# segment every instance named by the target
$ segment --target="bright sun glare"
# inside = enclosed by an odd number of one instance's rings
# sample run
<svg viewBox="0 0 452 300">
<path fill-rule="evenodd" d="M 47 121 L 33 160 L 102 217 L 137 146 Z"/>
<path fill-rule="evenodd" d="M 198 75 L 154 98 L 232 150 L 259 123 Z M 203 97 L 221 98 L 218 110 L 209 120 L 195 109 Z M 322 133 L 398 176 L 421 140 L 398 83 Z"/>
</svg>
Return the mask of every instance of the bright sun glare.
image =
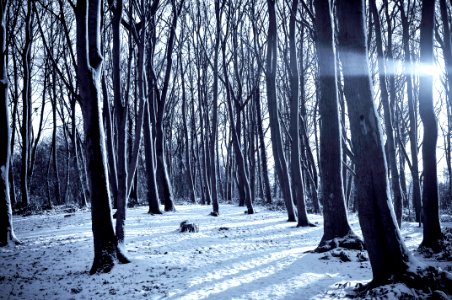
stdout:
<svg viewBox="0 0 452 300">
<path fill-rule="evenodd" d="M 442 72 L 441 71 L 438 65 L 434 64 L 425 64 L 417 63 L 414 68 L 414 73 L 420 76 L 423 75 L 429 75 L 433 76 L 438 75 Z"/>
</svg>

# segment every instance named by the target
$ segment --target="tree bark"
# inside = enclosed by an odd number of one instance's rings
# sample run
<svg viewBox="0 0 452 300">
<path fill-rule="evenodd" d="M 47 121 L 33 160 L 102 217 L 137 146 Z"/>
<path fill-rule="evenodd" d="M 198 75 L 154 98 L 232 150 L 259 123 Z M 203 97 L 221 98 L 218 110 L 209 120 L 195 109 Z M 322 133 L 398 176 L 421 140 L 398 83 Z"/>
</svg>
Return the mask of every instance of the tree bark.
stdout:
<svg viewBox="0 0 452 300">
<path fill-rule="evenodd" d="M 80 87 L 80 102 L 83 118 L 85 136 L 88 179 L 91 193 L 91 204 L 92 226 L 94 242 L 94 260 L 89 274 L 101 272 L 109 272 L 117 260 L 121 263 L 129 262 L 118 246 L 118 241 L 114 231 L 111 217 L 110 198 L 105 151 L 104 129 L 102 124 L 100 102 L 101 97 L 100 82 L 102 67 L 102 60 L 100 49 L 100 34 L 101 0 L 78 0 L 75 10 L 77 31 L 77 50 L 78 76 Z"/>
<path fill-rule="evenodd" d="M 420 74 L 419 99 L 419 108 L 421 120 L 423 124 L 424 130 L 422 151 L 424 180 L 423 181 L 422 201 L 423 205 L 423 240 L 420 246 L 435 250 L 439 250 L 439 243 L 443 237 L 441 231 L 439 216 L 439 197 L 438 192 L 437 169 L 436 148 L 438 131 L 436 118 L 433 103 L 433 74 Z M 422 0 L 420 43 L 420 63 L 429 66 L 433 64 L 433 39 L 434 17 L 435 0 Z"/>
<path fill-rule="evenodd" d="M 443 26 L 443 47 L 442 47 L 444 59 L 446 77 L 447 95 L 446 97 L 447 113 L 448 120 L 447 125 L 447 133 L 445 137 L 445 148 L 446 156 L 445 154 L 447 168 L 448 172 L 448 193 L 450 201 L 452 201 L 452 165 L 451 156 L 452 122 L 452 51 L 451 28 L 452 26 L 450 22 L 451 18 L 448 12 L 448 8 L 447 4 L 445 0 L 440 0 L 440 8 L 441 18 Z"/>
<path fill-rule="evenodd" d="M 117 147 L 116 155 L 117 171 L 117 194 L 116 227 L 116 232 L 118 243 L 123 244 L 125 236 L 125 225 L 127 202 L 129 193 L 128 182 L 128 144 L 127 135 L 128 113 L 128 103 L 123 100 L 121 84 L 121 39 L 120 29 L 123 11 L 123 0 L 116 0 L 114 4 L 112 0 L 108 1 L 112 8 L 113 16 L 111 22 L 113 39 L 112 40 L 112 58 L 113 70 L 112 68 L 115 112 L 116 137 Z"/>
<path fill-rule="evenodd" d="M 416 104 L 413 92 L 413 86 L 411 69 L 412 65 L 410 46 L 409 25 L 408 18 L 404 10 L 404 1 L 402 1 L 400 6 L 402 29 L 402 39 L 404 51 L 404 63 L 406 67 L 405 69 L 406 89 L 409 113 L 409 127 L 410 125 L 409 133 L 411 156 L 411 170 L 413 191 L 412 192 L 412 200 L 415 211 L 416 222 L 421 223 L 421 211 L 422 207 L 421 202 L 421 189 L 420 185 L 419 172 L 417 134 L 418 124 Z"/>
<path fill-rule="evenodd" d="M 6 28 L 8 11 L 9 5 L 8 0 L 2 0 L 0 3 L 0 139 L 3 143 L 0 143 L 0 247 L 8 245 L 10 242 L 19 243 L 19 241 L 16 237 L 13 229 L 12 210 L 10 198 L 9 183 L 9 175 L 11 147 L 10 145 L 11 131 L 9 121 L 9 108 L 8 85 L 7 66 L 6 53 L 7 55 L 6 34 Z"/>
<path fill-rule="evenodd" d="M 185 74 L 182 59 L 179 59 L 181 72 L 182 96 L 182 114 L 183 130 L 183 134 L 185 142 L 184 144 L 185 160 L 185 173 L 188 180 L 188 188 L 191 202 L 196 204 L 196 197 L 195 188 L 192 171 L 192 161 L 190 147 L 190 141 L 188 132 L 188 128 L 187 113 L 188 115 L 187 106 L 187 99 L 185 85 Z"/>
<path fill-rule="evenodd" d="M 381 30 L 380 18 L 375 0 L 370 0 L 370 9 L 373 19 L 375 30 L 376 44 L 378 59 L 379 82 L 381 99 L 384 111 L 384 118 L 387 140 L 389 168 L 390 168 L 392 189 L 394 198 L 393 200 L 397 222 L 400 228 L 401 227 L 402 215 L 402 194 L 398 169 L 397 162 L 392 115 L 393 113 L 389 101 L 388 95 L 387 79 L 385 67 L 385 59 L 383 51 L 383 46 Z"/>
<path fill-rule="evenodd" d="M 274 201 L 272 200 L 271 187 L 268 172 L 268 162 L 267 158 L 265 140 L 263 126 L 261 107 L 261 101 L 260 92 L 259 88 L 255 88 L 254 95 L 256 111 L 257 131 L 259 143 L 260 158 L 262 166 L 262 179 L 265 201 L 267 203 L 271 203 Z"/>
<path fill-rule="evenodd" d="M 267 0 L 269 14 L 268 37 L 268 41 L 266 63 L 266 77 L 267 97 L 269 112 L 269 117 L 273 154 L 275 162 L 276 172 L 283 194 L 283 196 L 288 215 L 288 221 L 292 222 L 296 222 L 296 212 L 294 208 L 291 188 L 286 160 L 284 156 L 284 152 L 281 137 L 281 133 L 278 112 L 278 107 L 276 91 L 276 77 L 277 55 L 277 33 L 276 12 L 275 10 L 276 0 Z"/>
<path fill-rule="evenodd" d="M 291 142 L 290 146 L 291 150 L 291 163 L 290 167 L 291 171 L 294 201 L 296 201 L 298 214 L 298 227 L 312 226 L 308 219 L 305 202 L 305 195 L 303 179 L 301 171 L 300 158 L 300 137 L 299 132 L 300 128 L 299 119 L 299 80 L 296 41 L 296 16 L 298 8 L 298 0 L 293 0 L 289 20 L 289 40 L 290 62 L 290 134 Z"/>
<path fill-rule="evenodd" d="M 147 192 L 147 196 L 148 204 L 149 208 L 148 213 L 153 214 L 161 214 L 159 196 L 157 188 L 156 176 L 154 143 L 150 118 L 148 103 L 146 103 L 144 109 L 145 109 L 144 118 L 143 128 L 144 138 L 144 146 L 146 161 L 146 178 L 148 191 Z"/>
<path fill-rule="evenodd" d="M 164 131 L 163 124 L 163 118 L 166 112 L 167 96 L 168 89 L 172 67 L 172 55 L 174 46 L 174 42 L 176 34 L 176 29 L 178 17 L 181 8 L 183 4 L 183 0 L 182 0 L 178 8 L 174 2 L 172 2 L 173 9 L 173 15 L 170 27 L 170 34 L 168 40 L 166 56 L 166 69 L 161 93 L 157 86 L 157 79 L 154 72 L 152 64 L 151 63 L 152 80 L 153 88 L 155 92 L 155 98 L 157 105 L 155 129 L 156 135 L 156 143 L 157 173 L 157 182 L 159 190 L 160 199 L 164 202 L 164 211 L 175 211 L 173 199 L 173 194 L 169 176 L 168 175 L 167 164 L 165 158 Z"/>
<path fill-rule="evenodd" d="M 219 214 L 218 193 L 217 188 L 217 167 L 216 169 L 215 151 L 217 143 L 218 119 L 218 83 L 219 69 L 218 71 L 219 55 L 220 38 L 221 30 L 221 23 L 220 2 L 219 0 L 215 0 L 215 9 L 216 31 L 216 37 L 214 49 L 213 74 L 213 81 L 212 92 L 213 96 L 212 111 L 212 122 L 211 126 L 209 152 L 210 150 L 210 180 L 212 203 L 212 211 L 211 215 L 218 216 Z"/>
<path fill-rule="evenodd" d="M 333 29 L 330 6 L 329 0 L 316 0 L 314 3 L 316 13 L 315 26 L 317 34 L 316 45 L 318 62 L 319 82 L 319 112 L 321 120 L 320 123 L 320 166 L 321 194 L 323 206 L 324 226 L 324 233 L 319 246 L 328 241 L 337 238 L 344 238 L 349 235 L 355 236 L 348 223 L 343 186 L 342 171 L 342 137 L 339 119 L 335 53 L 333 34 Z"/>
<path fill-rule="evenodd" d="M 21 177 L 21 198 L 23 207 L 27 207 L 29 204 L 29 189 L 28 185 L 29 175 L 29 168 L 28 164 L 29 160 L 30 137 L 31 115 L 31 104 L 32 106 L 31 97 L 31 66 L 32 26 L 33 17 L 32 4 L 32 0 L 27 0 L 27 11 L 25 19 L 25 45 L 22 53 L 23 73 L 23 90 L 22 94 L 23 104 L 23 114 L 21 134 L 22 136 L 22 154 Z"/>
<path fill-rule="evenodd" d="M 339 31 L 340 57 L 342 62 L 344 77 L 344 89 L 348 107 L 352 142 L 356 165 L 356 195 L 358 202 L 359 220 L 372 268 L 373 278 L 371 285 L 377 285 L 386 283 L 391 279 L 401 278 L 406 275 L 410 267 L 414 267 L 416 261 L 407 249 L 401 236 L 395 217 L 388 190 L 387 169 L 381 130 L 378 119 L 372 93 L 368 63 L 364 19 L 364 0 L 339 0 L 337 4 Z M 369 159 L 373 160 L 369 164 Z"/>
</svg>

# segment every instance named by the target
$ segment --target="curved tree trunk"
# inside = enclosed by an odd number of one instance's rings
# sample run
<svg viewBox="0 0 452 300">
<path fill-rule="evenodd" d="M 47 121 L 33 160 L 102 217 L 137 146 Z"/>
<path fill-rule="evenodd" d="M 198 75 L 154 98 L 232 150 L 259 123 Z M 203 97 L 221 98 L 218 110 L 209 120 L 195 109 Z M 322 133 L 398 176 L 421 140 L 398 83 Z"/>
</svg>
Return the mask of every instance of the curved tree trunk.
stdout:
<svg viewBox="0 0 452 300">
<path fill-rule="evenodd" d="M 77 58 L 78 68 L 77 73 L 80 86 L 80 102 L 83 118 L 85 136 L 88 179 L 91 193 L 91 203 L 92 225 L 94 244 L 94 260 L 90 271 L 91 275 L 98 272 L 109 272 L 117 260 L 121 263 L 129 262 L 118 246 L 118 242 L 114 230 L 111 216 L 110 197 L 105 150 L 104 130 L 101 120 L 100 98 L 101 100 L 100 81 L 102 66 L 102 58 L 100 54 L 100 34 L 101 0 L 78 0 L 75 10 L 77 25 Z"/>
<path fill-rule="evenodd" d="M 172 2 L 173 9 L 172 10 L 173 15 L 171 23 L 170 34 L 168 40 L 166 56 L 166 67 L 162 91 L 160 92 L 157 87 L 157 79 L 151 65 L 152 84 L 154 85 L 155 99 L 157 103 L 156 120 L 155 125 L 156 143 L 157 175 L 157 182 L 159 190 L 160 199 L 164 202 L 164 211 L 175 211 L 172 189 L 167 169 L 164 140 L 163 118 L 166 112 L 167 96 L 172 66 L 172 56 L 176 34 L 176 29 L 179 13 L 184 1 L 182 0 L 178 8 L 174 2 Z"/>
<path fill-rule="evenodd" d="M 267 67 L 266 72 L 266 79 L 267 95 L 272 146 L 274 157 L 277 177 L 281 187 L 288 215 L 288 221 L 292 222 L 296 222 L 296 212 L 293 203 L 292 193 L 286 160 L 284 156 L 284 152 L 281 137 L 281 133 L 278 112 L 278 107 L 276 89 L 276 77 L 277 55 L 277 27 L 275 6 L 276 4 L 275 0 L 267 0 L 269 15 L 268 40 L 266 63 Z"/>
<path fill-rule="evenodd" d="M 382 284 L 391 279 L 404 277 L 410 268 L 415 266 L 416 261 L 405 246 L 396 221 L 388 190 L 387 169 L 381 130 L 373 99 L 367 55 L 366 38 L 364 19 L 364 0 L 339 0 L 337 4 L 339 31 L 340 57 L 343 66 L 345 94 L 348 106 L 352 142 L 356 165 L 356 181 L 359 217 L 361 228 L 368 252 L 373 274 L 373 280 L 370 284 Z"/>
</svg>

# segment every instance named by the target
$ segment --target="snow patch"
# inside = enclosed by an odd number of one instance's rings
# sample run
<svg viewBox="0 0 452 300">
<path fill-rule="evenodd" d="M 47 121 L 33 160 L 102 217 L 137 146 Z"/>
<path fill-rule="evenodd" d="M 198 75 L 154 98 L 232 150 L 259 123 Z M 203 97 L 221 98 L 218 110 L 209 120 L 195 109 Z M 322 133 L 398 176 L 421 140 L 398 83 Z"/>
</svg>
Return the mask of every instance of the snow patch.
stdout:
<svg viewBox="0 0 452 300">
<path fill-rule="evenodd" d="M 220 216 L 213 218 L 209 215 L 212 207 L 197 205 L 182 205 L 177 207 L 177 212 L 150 216 L 146 207 L 130 208 L 126 225 L 126 254 L 133 262 L 125 265 L 116 265 L 110 273 L 90 276 L 88 272 L 93 258 L 91 219 L 89 210 L 76 212 L 71 218 L 65 218 L 63 213 L 36 216 L 14 217 L 15 230 L 24 243 L 12 249 L 0 249 L 0 286 L 0 299 L 215 299 L 333 299 L 346 297 L 353 282 L 367 283 L 372 277 L 369 261 L 360 262 L 354 259 L 344 264 L 340 259 L 320 260 L 321 254 L 305 252 L 315 249 L 323 234 L 323 227 L 296 228 L 292 223 L 286 222 L 286 213 L 278 211 L 270 211 L 258 206 L 259 213 L 252 215 L 243 214 L 243 208 L 231 205 L 220 205 Z M 401 235 L 409 240 L 408 247 L 413 250 L 421 241 L 422 228 L 418 228 L 416 223 L 405 223 Z M 196 222 L 201 230 L 197 233 L 182 234 L 177 231 L 180 222 L 187 219 Z M 357 216 L 351 213 L 350 220 L 353 231 L 360 234 Z M 309 215 L 310 221 L 322 224 L 322 216 Z M 402 295 L 401 287 L 393 294 Z M 218 230 L 227 226 L 230 230 Z"/>
</svg>

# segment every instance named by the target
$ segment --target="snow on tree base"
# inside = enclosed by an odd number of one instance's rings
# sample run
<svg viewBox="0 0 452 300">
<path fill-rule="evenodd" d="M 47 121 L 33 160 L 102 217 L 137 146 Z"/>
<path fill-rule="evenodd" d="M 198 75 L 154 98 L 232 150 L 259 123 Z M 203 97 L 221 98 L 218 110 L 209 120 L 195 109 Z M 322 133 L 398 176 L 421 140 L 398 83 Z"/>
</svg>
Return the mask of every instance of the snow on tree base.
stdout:
<svg viewBox="0 0 452 300">
<path fill-rule="evenodd" d="M 452 227 L 447 227 L 442 231 L 443 239 L 439 243 L 437 251 L 433 251 L 431 248 L 421 247 L 418 248 L 418 252 L 425 258 L 432 258 L 438 261 L 447 261 L 452 262 Z M 452 271 L 452 266 L 445 271 Z"/>
<path fill-rule="evenodd" d="M 329 251 L 337 248 L 341 248 L 361 251 L 365 249 L 365 247 L 364 242 L 355 235 L 350 234 L 346 236 L 341 238 L 336 238 L 329 240 L 324 241 L 320 243 L 320 244 L 314 251 L 314 252 L 321 253 Z"/>
</svg>

